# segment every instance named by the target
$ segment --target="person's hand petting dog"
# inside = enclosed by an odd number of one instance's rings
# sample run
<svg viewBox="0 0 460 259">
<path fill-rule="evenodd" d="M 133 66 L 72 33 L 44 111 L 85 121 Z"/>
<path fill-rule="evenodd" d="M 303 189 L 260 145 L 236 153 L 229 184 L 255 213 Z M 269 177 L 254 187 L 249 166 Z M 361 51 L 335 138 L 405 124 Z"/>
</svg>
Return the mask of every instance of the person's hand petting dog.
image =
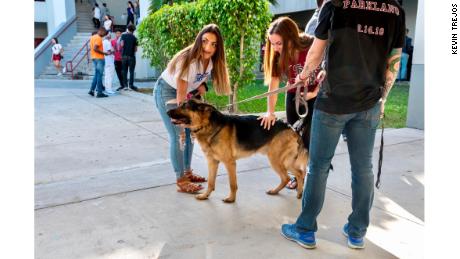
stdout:
<svg viewBox="0 0 460 259">
<path fill-rule="evenodd" d="M 273 113 L 267 112 L 266 114 L 257 118 L 257 120 L 261 120 L 260 126 L 263 126 L 264 129 L 269 130 L 275 123 L 277 119 L 275 114 Z"/>
</svg>

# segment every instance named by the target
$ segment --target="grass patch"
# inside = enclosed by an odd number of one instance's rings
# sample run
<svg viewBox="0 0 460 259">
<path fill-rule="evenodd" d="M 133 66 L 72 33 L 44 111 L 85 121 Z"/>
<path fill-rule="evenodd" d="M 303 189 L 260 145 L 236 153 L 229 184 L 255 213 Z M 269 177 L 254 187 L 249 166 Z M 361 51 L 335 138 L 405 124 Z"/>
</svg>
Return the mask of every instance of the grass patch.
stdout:
<svg viewBox="0 0 460 259">
<path fill-rule="evenodd" d="M 401 128 L 406 126 L 407 106 L 408 102 L 409 86 L 409 82 L 397 82 L 392 89 L 388 98 L 385 109 L 385 127 L 392 128 Z M 255 80 L 252 84 L 238 89 L 238 100 L 242 100 L 257 95 L 265 93 L 268 89 L 268 87 L 263 85 L 263 80 Z M 245 103 L 239 104 L 239 113 L 255 113 L 266 112 L 266 108 L 267 102 L 266 98 L 263 98 Z M 206 100 L 210 103 L 220 108 L 225 107 L 228 103 L 228 97 L 224 96 L 217 96 L 211 89 L 206 95 Z M 277 104 L 275 108 L 276 111 L 285 111 L 285 94 L 279 94 Z M 280 84 L 280 87 L 284 87 L 284 84 Z"/>
<path fill-rule="evenodd" d="M 385 127 L 390 128 L 401 128 L 406 126 L 407 107 L 409 91 L 409 82 L 397 82 L 392 89 L 388 98 L 385 109 L 386 116 L 385 119 Z M 268 87 L 263 85 L 263 80 L 256 80 L 251 84 L 238 89 L 238 100 L 243 100 L 250 97 L 265 93 L 268 89 Z M 267 99 L 263 98 L 245 103 L 239 104 L 239 113 L 257 113 L 266 112 Z M 210 90 L 205 97 L 208 102 L 222 110 L 228 103 L 228 96 L 217 96 L 210 85 Z M 279 94 L 277 104 L 275 108 L 276 111 L 285 111 L 285 94 Z M 152 90 L 147 88 L 143 93 L 151 94 Z M 283 83 L 279 86 L 284 87 Z"/>
<path fill-rule="evenodd" d="M 258 95 L 268 92 L 268 86 L 263 86 L 263 80 L 255 80 L 250 84 L 238 89 L 238 100 L 242 100 Z M 239 104 L 238 105 L 239 113 L 257 113 L 266 112 L 267 98 L 263 98 Z M 228 96 L 217 96 L 213 90 L 211 90 L 212 86 L 211 84 L 210 90 L 206 95 L 206 101 L 215 106 L 219 107 L 219 109 L 223 109 L 228 103 Z M 283 93 L 278 95 L 278 100 L 274 111 L 285 111 L 285 100 L 284 102 L 285 94 Z"/>
<path fill-rule="evenodd" d="M 392 128 L 401 128 L 406 127 L 407 108 L 408 104 L 409 88 L 409 82 L 397 82 L 393 87 L 390 93 L 385 106 L 385 127 Z"/>
</svg>

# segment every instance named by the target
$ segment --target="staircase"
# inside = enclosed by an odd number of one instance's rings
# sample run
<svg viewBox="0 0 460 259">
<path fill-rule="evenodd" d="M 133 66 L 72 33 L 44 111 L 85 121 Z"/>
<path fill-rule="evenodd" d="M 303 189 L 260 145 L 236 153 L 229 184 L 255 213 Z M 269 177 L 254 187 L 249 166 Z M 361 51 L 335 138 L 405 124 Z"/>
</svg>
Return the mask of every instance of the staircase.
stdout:
<svg viewBox="0 0 460 259">
<path fill-rule="evenodd" d="M 88 41 L 91 35 L 91 32 L 78 32 L 70 42 L 65 46 L 63 46 L 64 50 L 64 58 L 61 62 L 63 68 L 68 60 L 69 61 L 74 57 L 84 44 L 84 43 Z M 50 60 L 50 63 L 45 69 L 39 77 L 39 79 L 67 79 L 71 80 L 72 76 L 70 72 L 65 73 L 61 76 L 56 76 L 57 72 L 54 65 Z M 74 76 L 78 73 L 83 75 L 78 78 L 81 79 L 89 79 L 94 73 L 92 70 L 92 65 L 91 60 L 88 65 L 86 57 L 84 58 L 74 72 Z M 77 61 L 85 55 L 85 51 L 81 51 L 75 60 Z"/>
<path fill-rule="evenodd" d="M 65 67 L 67 61 L 70 61 L 90 38 L 92 32 L 96 30 L 94 27 L 92 20 L 92 6 L 86 1 L 75 0 L 75 4 L 77 16 L 77 33 L 71 41 L 65 46 L 63 46 L 64 50 L 64 58 L 61 62 L 62 66 Z M 85 57 L 74 71 L 74 75 L 76 79 L 92 79 L 94 74 L 91 59 L 89 65 Z M 64 79 L 71 80 L 72 76 L 70 72 L 67 72 L 61 76 L 57 76 L 57 72 L 50 58 L 50 64 L 47 66 L 39 77 L 39 79 Z M 78 61 L 85 55 L 85 51 L 81 51 L 75 61 Z"/>
<path fill-rule="evenodd" d="M 79 0 L 77 0 L 75 4 L 77 16 L 77 31 L 80 32 L 88 32 L 90 33 L 96 30 L 92 21 L 92 16 L 93 18 L 92 11 L 92 6 L 87 2 L 89 1 L 84 1 L 81 4 Z"/>
</svg>

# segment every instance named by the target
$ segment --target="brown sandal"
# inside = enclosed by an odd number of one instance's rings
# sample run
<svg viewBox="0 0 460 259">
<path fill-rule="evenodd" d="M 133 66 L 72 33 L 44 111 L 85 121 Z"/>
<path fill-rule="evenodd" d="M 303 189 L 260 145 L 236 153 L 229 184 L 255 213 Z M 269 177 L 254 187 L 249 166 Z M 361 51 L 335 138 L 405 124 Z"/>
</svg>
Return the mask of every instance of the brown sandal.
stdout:
<svg viewBox="0 0 460 259">
<path fill-rule="evenodd" d="M 181 177 L 183 178 L 178 179 L 176 183 L 178 192 L 182 192 L 187 193 L 194 194 L 198 192 L 203 189 L 203 186 L 190 182 L 190 180 L 185 176 Z"/>
<path fill-rule="evenodd" d="M 208 181 L 203 177 L 199 175 L 193 173 L 193 170 L 189 170 L 191 171 L 187 171 L 184 173 L 184 177 L 185 175 L 191 182 L 200 183 Z"/>
</svg>

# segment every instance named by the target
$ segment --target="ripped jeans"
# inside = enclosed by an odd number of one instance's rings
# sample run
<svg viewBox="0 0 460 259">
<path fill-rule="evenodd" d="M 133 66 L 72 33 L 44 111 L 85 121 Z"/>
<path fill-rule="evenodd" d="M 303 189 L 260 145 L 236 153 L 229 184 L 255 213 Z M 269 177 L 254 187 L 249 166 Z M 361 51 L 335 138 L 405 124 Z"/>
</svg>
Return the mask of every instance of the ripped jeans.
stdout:
<svg viewBox="0 0 460 259">
<path fill-rule="evenodd" d="M 169 144 L 170 159 L 174 170 L 176 174 L 177 179 L 183 176 L 185 171 L 189 171 L 191 168 L 191 163 L 194 143 L 191 140 L 191 134 L 189 129 L 185 129 L 185 147 L 181 149 L 180 138 L 180 134 L 184 129 L 173 124 L 170 118 L 167 114 L 167 111 L 172 109 L 177 108 L 177 104 L 167 104 L 165 103 L 172 99 L 176 99 L 176 89 L 171 86 L 160 77 L 156 83 L 154 89 L 154 96 L 156 107 L 158 110 L 169 135 Z"/>
</svg>

